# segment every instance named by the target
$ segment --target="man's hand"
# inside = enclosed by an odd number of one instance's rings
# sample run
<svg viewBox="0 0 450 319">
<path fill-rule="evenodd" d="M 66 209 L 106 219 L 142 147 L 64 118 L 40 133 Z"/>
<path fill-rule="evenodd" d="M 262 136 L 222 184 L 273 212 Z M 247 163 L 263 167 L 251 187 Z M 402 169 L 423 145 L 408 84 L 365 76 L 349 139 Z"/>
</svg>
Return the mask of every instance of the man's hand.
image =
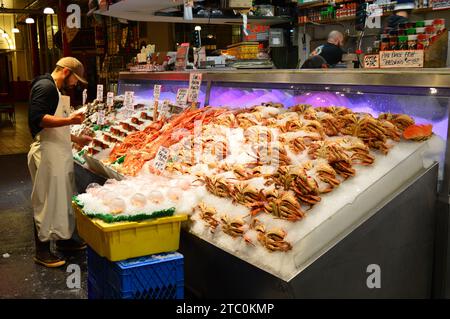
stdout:
<svg viewBox="0 0 450 319">
<path fill-rule="evenodd" d="M 77 144 L 81 147 L 82 147 L 89 144 L 92 140 L 92 137 L 91 137 L 87 135 L 82 135 L 78 136 L 72 135 L 71 138 L 72 142 L 76 143 Z"/>
<path fill-rule="evenodd" d="M 82 113 L 73 113 L 69 118 L 72 125 L 80 124 L 84 121 L 85 117 L 86 116 Z"/>
</svg>

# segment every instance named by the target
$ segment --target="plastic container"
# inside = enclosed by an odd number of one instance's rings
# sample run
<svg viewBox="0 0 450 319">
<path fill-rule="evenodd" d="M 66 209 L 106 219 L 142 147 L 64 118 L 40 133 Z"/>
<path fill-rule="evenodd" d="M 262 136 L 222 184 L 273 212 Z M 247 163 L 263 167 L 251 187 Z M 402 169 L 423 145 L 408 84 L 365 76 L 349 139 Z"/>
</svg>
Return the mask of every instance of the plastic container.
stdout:
<svg viewBox="0 0 450 319">
<path fill-rule="evenodd" d="M 121 222 L 109 224 L 100 220 L 87 217 L 77 205 L 73 203 L 77 224 L 78 233 L 87 243 L 94 250 L 101 256 L 105 257 L 111 261 L 116 261 L 153 254 L 171 251 L 175 251 L 179 248 L 180 230 L 181 222 L 187 220 L 187 215 L 176 215 L 169 217 L 165 217 L 137 222 Z"/>
<path fill-rule="evenodd" d="M 88 279 L 88 299 L 180 299 L 184 298 L 184 259 L 182 255 L 176 252 L 166 253 L 137 258 L 130 259 L 118 262 L 111 262 L 95 253 L 92 249 L 88 248 L 87 253 Z"/>
</svg>

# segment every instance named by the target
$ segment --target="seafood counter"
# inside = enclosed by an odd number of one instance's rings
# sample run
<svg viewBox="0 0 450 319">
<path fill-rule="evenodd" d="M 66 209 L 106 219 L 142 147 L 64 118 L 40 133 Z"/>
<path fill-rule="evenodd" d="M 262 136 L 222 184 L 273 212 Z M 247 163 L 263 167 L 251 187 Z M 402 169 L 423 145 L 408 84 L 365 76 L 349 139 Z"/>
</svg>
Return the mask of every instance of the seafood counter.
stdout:
<svg viewBox="0 0 450 319">
<path fill-rule="evenodd" d="M 372 208 L 431 162 L 424 160 L 428 153 L 436 153 L 441 144 L 439 137 L 433 134 L 431 124 L 416 124 L 413 118 L 405 114 L 378 113 L 374 114 L 355 112 L 345 107 L 314 107 L 304 104 L 285 108 L 281 103 L 266 103 L 244 109 L 216 108 L 187 109 L 179 114 L 155 119 L 144 111 L 137 112 L 118 126 L 111 125 L 108 131 L 97 132 L 91 148 L 99 152 L 88 151 L 88 156 L 95 156 L 102 165 L 118 172 L 120 181 L 109 179 L 103 186 L 92 184 L 75 199 L 85 212 L 100 216 L 104 215 L 130 217 L 170 212 L 190 215 L 189 222 L 184 225 L 189 232 L 218 247 L 286 281 L 292 278 L 354 225 L 370 217 Z"/>
</svg>

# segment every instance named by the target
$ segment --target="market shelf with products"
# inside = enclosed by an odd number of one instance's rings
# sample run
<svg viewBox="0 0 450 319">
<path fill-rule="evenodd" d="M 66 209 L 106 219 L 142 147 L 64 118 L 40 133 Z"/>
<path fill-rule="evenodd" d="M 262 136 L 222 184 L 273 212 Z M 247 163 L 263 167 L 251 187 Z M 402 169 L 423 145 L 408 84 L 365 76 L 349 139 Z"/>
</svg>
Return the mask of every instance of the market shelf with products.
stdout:
<svg viewBox="0 0 450 319">
<path fill-rule="evenodd" d="M 198 109 L 180 109 L 176 99 L 178 88 L 189 86 L 190 72 L 140 73 L 120 73 L 118 93 L 124 97 L 128 91 L 134 90 L 134 108 L 122 108 L 120 96 L 106 121 L 94 128 L 95 118 L 74 130 L 91 132 L 95 137 L 93 144 L 83 151 L 74 151 L 85 168 L 108 179 L 105 185 L 91 184 L 75 200 L 90 217 L 133 221 L 170 214 L 189 216 L 189 221 L 182 223 L 180 250 L 185 257 L 185 286 L 200 297 L 284 298 L 289 297 L 428 297 L 432 296 L 435 240 L 444 240 L 435 232 L 437 192 L 448 197 L 446 162 L 449 96 L 449 74 L 445 70 L 405 71 L 279 71 L 203 72 Z M 381 289 L 371 289 L 366 285 L 368 265 L 380 265 L 385 280 Z M 153 102 L 155 83 L 162 86 L 158 103 Z"/>
</svg>

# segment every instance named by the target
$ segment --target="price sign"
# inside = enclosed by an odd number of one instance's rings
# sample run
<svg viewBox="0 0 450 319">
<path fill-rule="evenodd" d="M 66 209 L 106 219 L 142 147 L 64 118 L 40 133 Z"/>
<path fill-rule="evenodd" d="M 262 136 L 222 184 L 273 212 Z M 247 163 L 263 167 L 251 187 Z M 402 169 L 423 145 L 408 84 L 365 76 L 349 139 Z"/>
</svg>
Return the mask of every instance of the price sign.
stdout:
<svg viewBox="0 0 450 319">
<path fill-rule="evenodd" d="M 113 101 L 114 97 L 114 93 L 112 92 L 108 92 L 107 95 L 107 103 L 106 103 L 108 107 L 112 107 L 114 102 Z"/>
<path fill-rule="evenodd" d="M 154 93 L 153 91 L 154 98 L 155 100 L 159 100 L 161 91 L 161 85 L 154 85 Z"/>
<path fill-rule="evenodd" d="M 104 101 L 103 100 L 103 85 L 97 85 L 97 100 L 100 102 Z"/>
<path fill-rule="evenodd" d="M 165 99 L 161 107 L 161 109 L 159 113 L 159 119 L 163 116 L 165 116 L 167 119 L 170 115 L 170 111 L 169 100 Z"/>
<path fill-rule="evenodd" d="M 188 89 L 184 88 L 179 88 L 177 94 L 176 101 L 178 105 L 184 108 L 185 107 L 186 107 L 188 95 Z"/>
<path fill-rule="evenodd" d="M 423 67 L 424 59 L 424 50 L 403 50 L 401 51 L 380 51 L 380 68 L 412 68 Z"/>
<path fill-rule="evenodd" d="M 97 113 L 97 124 L 100 125 L 104 125 L 105 123 L 105 111 L 103 110 L 99 110 Z"/>
<path fill-rule="evenodd" d="M 134 92 L 130 91 L 126 91 L 125 94 L 124 104 L 125 110 L 125 114 L 127 118 L 131 117 L 134 111 L 134 103 L 133 105 L 134 99 Z"/>
<path fill-rule="evenodd" d="M 157 154 L 156 155 L 154 163 L 154 167 L 157 171 L 162 172 L 165 168 L 166 167 L 170 152 L 168 148 L 161 146 L 160 147 Z"/>
<path fill-rule="evenodd" d="M 189 89 L 189 93 L 188 98 L 189 102 L 197 102 L 198 100 L 199 93 L 202 79 L 202 74 L 200 73 L 191 73 L 190 76 Z"/>
<path fill-rule="evenodd" d="M 82 99 L 83 103 L 81 104 L 85 105 L 86 104 L 87 96 L 87 89 L 84 89 L 82 95 Z"/>
</svg>

